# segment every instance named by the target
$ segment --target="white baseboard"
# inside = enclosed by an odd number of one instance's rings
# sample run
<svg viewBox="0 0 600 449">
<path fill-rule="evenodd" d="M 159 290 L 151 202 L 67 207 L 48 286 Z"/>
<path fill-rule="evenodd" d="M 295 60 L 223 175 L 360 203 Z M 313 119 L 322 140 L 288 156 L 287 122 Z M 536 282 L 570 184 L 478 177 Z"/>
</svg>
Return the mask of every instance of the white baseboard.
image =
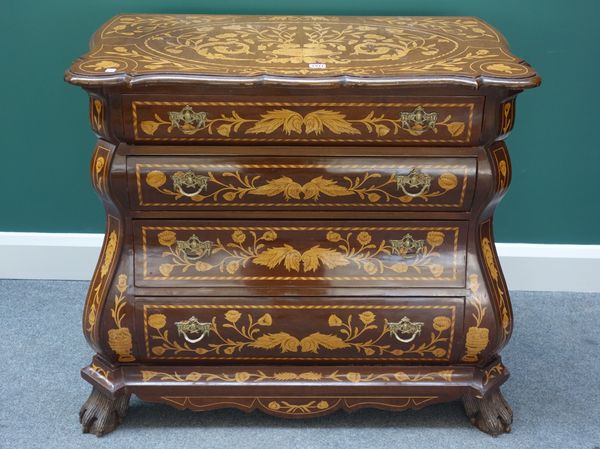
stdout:
<svg viewBox="0 0 600 449">
<path fill-rule="evenodd" d="M 510 290 L 553 291 L 600 292 L 600 245 L 543 244 L 497 243 L 496 245 L 504 274 Z"/>
<path fill-rule="evenodd" d="M 53 233 L 0 232 L 0 279 L 51 279 L 74 280 L 90 280 L 97 262 L 104 235 L 100 234 Z"/>
<path fill-rule="evenodd" d="M 517 243 L 498 243 L 497 247 L 508 285 L 511 290 L 557 291 L 600 292 L 600 245 L 523 244 Z M 98 256 L 103 238 L 103 234 L 43 233 L 0 232 L 0 279 L 42 279 L 87 280 L 91 278 Z"/>
</svg>

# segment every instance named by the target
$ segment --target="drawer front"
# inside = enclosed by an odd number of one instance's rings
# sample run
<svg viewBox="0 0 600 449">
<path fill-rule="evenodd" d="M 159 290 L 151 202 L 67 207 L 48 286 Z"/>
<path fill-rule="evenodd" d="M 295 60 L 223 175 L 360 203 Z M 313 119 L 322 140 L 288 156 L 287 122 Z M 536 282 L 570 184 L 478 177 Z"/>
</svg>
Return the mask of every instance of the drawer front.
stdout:
<svg viewBox="0 0 600 449">
<path fill-rule="evenodd" d="M 230 222 L 178 221 L 161 222 L 143 221 L 135 224 L 135 277 L 137 286 L 164 287 L 206 287 L 250 285 L 316 287 L 408 286 L 425 287 L 463 287 L 465 282 L 466 235 L 467 227 L 466 222 L 441 222 L 425 225 L 421 222 L 371 222 L 366 227 L 364 222 L 331 221 L 325 226 L 319 222 L 234 221 Z"/>
<path fill-rule="evenodd" d="M 138 210 L 161 209 L 184 210 L 236 209 L 325 210 L 341 210 L 358 209 L 375 211 L 402 210 L 436 210 L 463 211 L 470 207 L 474 189 L 477 165 L 476 158 L 411 157 L 407 158 L 316 158 L 307 163 L 305 159 L 282 157 L 223 158 L 177 157 L 129 157 L 128 162 L 131 207 Z"/>
<path fill-rule="evenodd" d="M 250 304 L 235 299 L 183 298 L 177 303 L 141 298 L 136 300 L 137 315 L 142 322 L 145 358 L 149 360 L 212 360 L 245 361 L 254 359 L 287 361 L 308 359 L 362 361 L 369 363 L 384 361 L 448 361 L 453 358 L 454 342 L 462 328 L 464 298 L 443 298 L 370 298 L 361 305 L 340 298 L 334 306 L 325 298 L 312 298 L 309 302 L 302 298 L 289 298 L 284 304 L 273 298 L 261 298 Z"/>
<path fill-rule="evenodd" d="M 375 98 L 368 101 L 305 101 L 291 102 L 287 99 L 264 101 L 264 98 L 249 98 L 243 101 L 223 101 L 222 97 L 217 98 L 186 96 L 140 96 L 126 95 L 124 99 L 124 118 L 126 137 L 131 141 L 143 143 L 190 142 L 263 142 L 286 143 L 320 142 L 329 143 L 404 143 L 430 145 L 462 145 L 478 142 L 482 119 L 483 97 L 410 97 L 395 101 Z"/>
</svg>

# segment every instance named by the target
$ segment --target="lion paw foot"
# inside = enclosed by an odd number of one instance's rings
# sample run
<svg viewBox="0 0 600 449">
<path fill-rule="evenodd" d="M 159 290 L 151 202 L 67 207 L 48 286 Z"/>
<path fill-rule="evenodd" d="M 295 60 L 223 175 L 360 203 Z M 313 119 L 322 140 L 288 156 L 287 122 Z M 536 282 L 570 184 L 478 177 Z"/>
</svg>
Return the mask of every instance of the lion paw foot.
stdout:
<svg viewBox="0 0 600 449">
<path fill-rule="evenodd" d="M 92 433 L 99 437 L 113 431 L 121 423 L 127 412 L 130 395 L 126 394 L 121 394 L 114 398 L 103 393 L 95 387 L 89 397 L 80 410 L 79 415 L 83 433 Z"/>
<path fill-rule="evenodd" d="M 497 389 L 487 393 L 483 398 L 477 398 L 473 396 L 467 396 L 463 397 L 463 403 L 466 414 L 474 425 L 484 432 L 494 436 L 510 432 L 513 418 L 512 409 L 502 395 L 499 389 Z"/>
</svg>

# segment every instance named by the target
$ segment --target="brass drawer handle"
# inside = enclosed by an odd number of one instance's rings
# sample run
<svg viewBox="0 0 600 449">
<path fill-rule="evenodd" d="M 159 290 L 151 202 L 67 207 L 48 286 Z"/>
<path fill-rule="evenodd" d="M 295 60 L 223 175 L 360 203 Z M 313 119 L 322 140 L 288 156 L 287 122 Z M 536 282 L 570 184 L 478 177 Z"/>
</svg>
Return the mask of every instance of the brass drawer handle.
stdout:
<svg viewBox="0 0 600 449">
<path fill-rule="evenodd" d="M 201 241 L 194 233 L 188 240 L 176 240 L 175 245 L 175 253 L 182 259 L 186 261 L 196 262 L 206 256 L 210 256 L 212 251 L 212 240 Z"/>
<path fill-rule="evenodd" d="M 412 168 L 408 175 L 396 175 L 397 189 L 401 190 L 406 195 L 410 197 L 418 197 L 426 194 L 429 190 L 431 185 L 432 177 L 426 173 L 422 173 L 418 168 Z M 417 189 L 421 190 L 416 191 Z"/>
<path fill-rule="evenodd" d="M 402 238 L 398 239 L 390 239 L 389 241 L 392 248 L 391 250 L 391 254 L 400 256 L 407 259 L 416 257 L 424 252 L 425 246 L 425 240 L 420 239 L 416 239 L 410 234 L 405 234 Z"/>
<path fill-rule="evenodd" d="M 194 316 L 193 316 L 187 320 L 175 322 L 179 335 L 183 335 L 185 340 L 190 343 L 197 343 L 204 339 L 205 337 L 209 335 L 211 328 L 211 322 L 201 322 Z M 200 336 L 197 338 L 190 338 L 187 333 L 192 334 L 196 334 L 200 333 Z"/>
<path fill-rule="evenodd" d="M 206 112 L 195 112 L 190 105 L 186 105 L 181 111 L 171 111 L 167 113 L 171 124 L 171 128 L 176 128 L 181 130 L 185 134 L 191 135 L 194 134 L 205 127 L 207 116 Z"/>
<path fill-rule="evenodd" d="M 198 175 L 190 170 L 186 172 L 176 172 L 171 177 L 174 189 L 179 193 L 187 197 L 194 197 L 207 189 L 209 177 L 204 175 Z M 185 190 L 196 189 L 195 191 L 191 192 Z"/>
<path fill-rule="evenodd" d="M 429 130 L 436 130 L 436 126 L 438 118 L 438 112 L 427 113 L 422 106 L 418 106 L 411 112 L 401 112 L 400 117 L 401 127 L 412 135 L 417 136 L 421 135 Z"/>
<path fill-rule="evenodd" d="M 390 331 L 390 335 L 392 335 L 399 341 L 403 343 L 410 343 L 421 333 L 422 327 L 425 324 L 422 322 L 411 322 L 409 318 L 405 316 L 398 322 L 388 322 L 388 326 Z M 400 334 L 407 335 L 411 335 L 411 338 L 403 338 L 398 335 Z"/>
</svg>

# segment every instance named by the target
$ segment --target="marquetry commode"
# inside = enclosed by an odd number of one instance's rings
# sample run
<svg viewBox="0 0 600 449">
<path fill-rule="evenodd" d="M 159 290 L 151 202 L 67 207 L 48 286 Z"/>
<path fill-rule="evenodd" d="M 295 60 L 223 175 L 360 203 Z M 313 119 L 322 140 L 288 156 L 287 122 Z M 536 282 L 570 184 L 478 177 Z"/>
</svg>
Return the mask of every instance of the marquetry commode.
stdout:
<svg viewBox="0 0 600 449">
<path fill-rule="evenodd" d="M 512 316 L 507 287 L 500 269 L 492 235 L 492 214 L 512 178 L 504 139 L 513 127 L 516 94 L 541 82 L 530 66 L 510 54 L 503 36 L 482 21 L 468 17 L 315 17 L 164 15 L 123 15 L 113 18 L 94 35 L 91 51 L 67 70 L 66 79 L 89 92 L 91 124 L 99 138 L 91 164 L 92 181 L 106 208 L 106 237 L 85 305 L 83 331 L 97 354 L 82 373 L 94 390 L 80 412 L 84 431 L 100 435 L 114 429 L 125 415 L 130 395 L 193 410 L 233 407 L 291 418 L 315 417 L 340 409 L 350 411 L 366 407 L 401 410 L 462 398 L 471 421 L 489 434 L 509 431 L 513 415 L 498 389 L 509 375 L 497 354 L 511 336 Z"/>
</svg>

